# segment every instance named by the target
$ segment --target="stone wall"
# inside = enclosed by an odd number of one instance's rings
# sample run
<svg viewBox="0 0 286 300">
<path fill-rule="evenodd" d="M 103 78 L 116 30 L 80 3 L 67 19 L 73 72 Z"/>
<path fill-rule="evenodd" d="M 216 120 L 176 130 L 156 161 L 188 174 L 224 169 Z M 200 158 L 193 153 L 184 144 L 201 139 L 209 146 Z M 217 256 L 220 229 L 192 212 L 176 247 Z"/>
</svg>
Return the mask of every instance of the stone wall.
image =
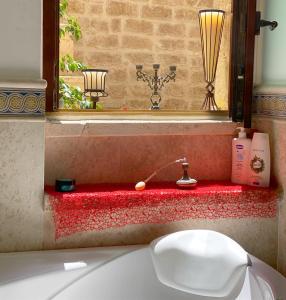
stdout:
<svg viewBox="0 0 286 300">
<path fill-rule="evenodd" d="M 198 19 L 198 13 L 199 9 L 214 8 L 223 9 L 227 12 L 219 61 L 216 83 L 216 99 L 220 108 L 227 109 L 228 95 L 229 67 L 230 30 L 231 14 L 231 0 L 95 0 L 69 0 L 69 13 L 77 18 L 82 28 L 83 36 L 80 41 L 74 42 L 66 37 L 61 44 L 61 54 L 70 53 L 77 59 L 83 62 L 90 67 L 105 68 L 109 69 L 108 80 L 108 90 L 110 97 L 103 99 L 105 109 L 149 109 L 150 90 L 145 83 L 136 81 L 135 64 L 143 64 L 146 71 L 152 72 L 152 64 L 161 63 L 161 72 L 167 72 L 170 65 L 176 65 L 178 69 L 176 82 L 168 84 L 163 91 L 162 108 L 176 110 L 199 110 L 204 99 L 205 89 Z M 66 77 L 67 81 L 82 87 L 83 80 L 80 74 L 63 74 L 72 76 Z"/>
</svg>

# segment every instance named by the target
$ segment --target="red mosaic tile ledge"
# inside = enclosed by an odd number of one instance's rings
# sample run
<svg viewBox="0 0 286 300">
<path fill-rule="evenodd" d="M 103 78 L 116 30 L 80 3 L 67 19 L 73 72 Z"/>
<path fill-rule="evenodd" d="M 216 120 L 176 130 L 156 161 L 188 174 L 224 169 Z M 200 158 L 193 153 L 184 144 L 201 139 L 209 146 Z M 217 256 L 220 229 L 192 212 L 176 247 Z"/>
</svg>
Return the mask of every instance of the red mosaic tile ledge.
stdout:
<svg viewBox="0 0 286 300">
<path fill-rule="evenodd" d="M 44 191 L 49 195 L 49 200 L 53 215 L 55 226 L 55 233 L 56 239 L 79 232 L 120 227 L 132 224 L 160 224 L 194 218 L 214 219 L 223 218 L 245 218 L 249 217 L 260 218 L 271 218 L 276 216 L 278 195 L 275 189 L 266 189 L 232 184 L 228 182 L 206 182 L 201 181 L 196 189 L 188 190 L 177 189 L 175 183 L 156 183 L 148 184 L 147 189 L 143 191 L 134 191 L 134 184 L 123 184 L 81 185 L 77 186 L 77 190 L 71 193 L 63 193 L 55 192 L 53 187 L 47 186 Z"/>
</svg>

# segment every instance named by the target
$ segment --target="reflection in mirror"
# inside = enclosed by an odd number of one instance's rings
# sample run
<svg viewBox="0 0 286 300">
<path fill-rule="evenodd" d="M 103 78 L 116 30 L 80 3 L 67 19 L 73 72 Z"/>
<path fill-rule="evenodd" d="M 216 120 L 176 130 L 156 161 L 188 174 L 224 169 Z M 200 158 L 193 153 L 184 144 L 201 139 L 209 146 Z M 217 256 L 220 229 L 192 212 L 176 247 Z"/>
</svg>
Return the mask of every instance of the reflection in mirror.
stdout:
<svg viewBox="0 0 286 300">
<path fill-rule="evenodd" d="M 208 9 L 219 9 L 225 11 L 225 16 L 214 86 L 215 101 L 219 110 L 228 110 L 230 45 L 232 0 L 99 0 L 61 0 L 60 11 L 60 86 L 59 108 L 67 109 L 88 109 L 93 108 L 93 103 L 84 93 L 84 80 L 81 70 L 88 68 L 109 70 L 106 79 L 106 91 L 109 96 L 96 103 L 96 110 L 116 110 L 125 111 L 148 110 L 152 107 L 160 107 L 159 111 L 191 112 L 201 110 L 206 97 L 206 87 L 198 11 Z M 155 105 L 151 103 L 150 98 L 154 93 L 155 79 L 157 73 L 157 88 L 162 84 L 162 80 L 172 72 L 176 75 L 159 89 L 155 98 Z M 142 67 L 145 74 L 150 77 L 150 83 L 145 83 L 138 79 L 138 66 Z M 159 69 L 155 72 L 154 68 L 156 64 L 160 65 Z M 169 68 L 176 66 L 175 71 Z"/>
</svg>

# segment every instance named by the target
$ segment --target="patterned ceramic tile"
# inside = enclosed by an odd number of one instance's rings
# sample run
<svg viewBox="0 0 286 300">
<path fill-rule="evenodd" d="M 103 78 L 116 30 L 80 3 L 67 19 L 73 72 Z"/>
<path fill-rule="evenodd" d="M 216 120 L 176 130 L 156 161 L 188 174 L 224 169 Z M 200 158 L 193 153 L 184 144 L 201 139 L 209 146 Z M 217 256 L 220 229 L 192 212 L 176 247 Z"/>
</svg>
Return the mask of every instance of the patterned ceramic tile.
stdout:
<svg viewBox="0 0 286 300">
<path fill-rule="evenodd" d="M 254 113 L 258 114 L 259 115 L 264 115 L 276 117 L 281 117 L 286 118 L 286 95 L 284 94 L 256 94 L 254 97 L 254 103 L 253 107 L 254 109 Z"/>
<path fill-rule="evenodd" d="M 17 115 L 21 114 L 32 115 L 40 115 L 44 114 L 45 110 L 45 89 L 39 90 L 41 89 L 34 89 L 12 88 L 0 88 L 0 115 Z"/>
</svg>

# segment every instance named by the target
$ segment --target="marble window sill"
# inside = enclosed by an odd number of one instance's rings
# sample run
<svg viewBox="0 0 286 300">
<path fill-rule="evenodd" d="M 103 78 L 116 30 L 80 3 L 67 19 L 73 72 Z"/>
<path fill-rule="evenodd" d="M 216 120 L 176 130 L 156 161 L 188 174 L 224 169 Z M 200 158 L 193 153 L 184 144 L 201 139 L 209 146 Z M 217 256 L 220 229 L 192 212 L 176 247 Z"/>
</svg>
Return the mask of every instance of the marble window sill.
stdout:
<svg viewBox="0 0 286 300">
<path fill-rule="evenodd" d="M 207 120 L 49 120 L 48 118 L 46 125 L 46 137 L 60 137 L 83 136 L 116 136 L 161 135 L 233 135 L 235 129 L 240 124 L 229 121 Z"/>
</svg>

